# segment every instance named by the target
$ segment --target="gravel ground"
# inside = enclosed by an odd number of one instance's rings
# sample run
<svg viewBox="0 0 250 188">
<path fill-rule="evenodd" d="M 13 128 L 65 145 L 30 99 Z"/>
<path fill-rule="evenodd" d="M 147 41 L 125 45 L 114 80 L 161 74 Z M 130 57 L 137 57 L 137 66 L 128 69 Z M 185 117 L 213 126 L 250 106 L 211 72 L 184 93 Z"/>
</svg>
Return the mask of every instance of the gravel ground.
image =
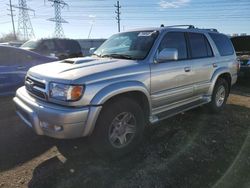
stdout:
<svg viewBox="0 0 250 188">
<path fill-rule="evenodd" d="M 143 142 L 134 152 L 117 160 L 105 160 L 89 151 L 86 139 L 66 140 L 57 140 L 35 135 L 32 130 L 24 125 L 15 114 L 11 99 L 10 97 L 0 98 L 0 188 L 24 187 L 39 188 L 44 188 L 55 187 L 60 188 L 73 187 L 141 187 L 145 188 L 150 187 L 162 187 L 201 188 L 205 187 L 224 188 L 250 188 L 250 134 L 249 130 L 250 122 L 250 86 L 236 86 L 233 90 L 225 109 L 221 114 L 209 114 L 204 106 L 168 119 L 154 126 L 147 128 L 145 134 Z"/>
</svg>

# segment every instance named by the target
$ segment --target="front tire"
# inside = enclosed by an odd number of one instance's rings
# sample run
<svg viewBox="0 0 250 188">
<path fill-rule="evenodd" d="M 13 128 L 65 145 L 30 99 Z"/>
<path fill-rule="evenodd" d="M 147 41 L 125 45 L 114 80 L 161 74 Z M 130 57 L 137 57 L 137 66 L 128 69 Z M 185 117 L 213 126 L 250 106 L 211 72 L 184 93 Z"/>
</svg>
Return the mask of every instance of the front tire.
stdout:
<svg viewBox="0 0 250 188">
<path fill-rule="evenodd" d="M 124 97 L 120 97 L 111 101 L 104 105 L 103 109 L 98 119 L 93 133 L 90 137 L 89 140 L 94 151 L 101 155 L 104 155 L 110 157 L 118 157 L 126 154 L 134 149 L 136 145 L 140 142 L 142 138 L 145 125 L 145 119 L 144 114 L 139 104 L 132 99 Z"/>
<path fill-rule="evenodd" d="M 209 104 L 209 108 L 212 113 L 217 113 L 221 111 L 224 107 L 226 103 L 227 99 L 229 95 L 229 84 L 226 80 L 222 78 L 218 78 L 217 82 L 216 83 L 213 91 L 212 98 L 211 102 Z"/>
</svg>

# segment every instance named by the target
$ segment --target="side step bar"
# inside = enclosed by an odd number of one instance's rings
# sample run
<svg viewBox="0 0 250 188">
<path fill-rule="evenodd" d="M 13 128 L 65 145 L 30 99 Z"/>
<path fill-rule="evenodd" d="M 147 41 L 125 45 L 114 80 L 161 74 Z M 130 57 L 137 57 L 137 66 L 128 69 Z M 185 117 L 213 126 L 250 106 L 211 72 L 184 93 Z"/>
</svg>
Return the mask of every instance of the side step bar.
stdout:
<svg viewBox="0 0 250 188">
<path fill-rule="evenodd" d="M 179 107 L 175 108 L 169 110 L 150 117 L 150 123 L 153 124 L 154 124 L 160 121 L 161 120 L 166 119 L 173 116 L 186 111 L 197 107 L 208 103 L 209 102 L 211 101 L 206 98 L 205 100 L 203 99 L 198 100 L 184 105 Z"/>
</svg>

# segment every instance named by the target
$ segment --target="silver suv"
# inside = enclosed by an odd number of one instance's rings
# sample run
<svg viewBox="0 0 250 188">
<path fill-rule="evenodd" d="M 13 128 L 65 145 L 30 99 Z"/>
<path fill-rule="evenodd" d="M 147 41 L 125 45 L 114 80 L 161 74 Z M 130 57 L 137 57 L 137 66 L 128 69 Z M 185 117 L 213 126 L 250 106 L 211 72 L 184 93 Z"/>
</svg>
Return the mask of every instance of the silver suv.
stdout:
<svg viewBox="0 0 250 188">
<path fill-rule="evenodd" d="M 239 63 L 236 59 L 235 51 L 228 37 L 212 29 L 197 29 L 190 25 L 187 29 L 171 27 L 148 28 L 119 33 L 112 36 L 96 50 L 91 57 L 68 59 L 61 61 L 35 66 L 28 71 L 25 81 L 25 86 L 18 89 L 14 100 L 17 113 L 24 122 L 38 134 L 58 138 L 72 138 L 88 136 L 93 148 L 102 154 L 113 155 L 121 155 L 131 151 L 141 139 L 146 125 L 155 123 L 161 120 L 190 109 L 206 104 L 214 112 L 219 112 L 224 107 L 232 85 L 236 82 Z"/>
</svg>

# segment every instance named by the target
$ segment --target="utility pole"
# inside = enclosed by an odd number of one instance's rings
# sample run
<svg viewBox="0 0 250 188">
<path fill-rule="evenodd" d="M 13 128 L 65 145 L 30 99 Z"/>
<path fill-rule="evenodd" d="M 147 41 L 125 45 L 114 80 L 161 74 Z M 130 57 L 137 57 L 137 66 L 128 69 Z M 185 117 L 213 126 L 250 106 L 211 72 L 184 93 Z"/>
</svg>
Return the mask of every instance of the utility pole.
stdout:
<svg viewBox="0 0 250 188">
<path fill-rule="evenodd" d="M 91 21 L 90 23 L 91 25 L 88 36 L 88 39 L 90 39 L 90 37 L 94 23 L 95 23 L 95 17 L 97 16 L 93 15 L 88 16 L 93 19 Z"/>
<path fill-rule="evenodd" d="M 34 32 L 30 19 L 29 15 L 29 11 L 32 11 L 35 15 L 35 11 L 34 10 L 27 7 L 27 5 L 26 0 L 19 0 L 18 2 L 18 6 L 14 5 L 11 6 L 18 9 L 19 9 L 18 26 L 18 34 L 20 34 L 21 38 L 25 40 L 29 40 L 27 39 L 31 38 L 35 37 Z"/>
<path fill-rule="evenodd" d="M 121 15 L 120 9 L 121 7 L 118 0 L 117 3 L 118 4 L 113 5 L 117 8 L 116 9 L 115 13 L 117 14 L 116 18 L 118 25 L 118 32 L 120 32 L 120 13 Z"/>
<path fill-rule="evenodd" d="M 64 20 L 61 16 L 61 9 L 62 9 L 66 6 L 67 6 L 69 5 L 62 0 L 47 0 L 54 3 L 52 5 L 54 8 L 55 15 L 54 18 L 47 19 L 50 21 L 55 22 L 55 27 L 54 36 L 58 38 L 62 38 L 64 37 L 64 33 L 62 25 L 62 23 L 68 23 L 68 22 Z"/>
<path fill-rule="evenodd" d="M 92 31 L 93 25 L 93 23 L 92 23 L 89 31 L 88 38 L 89 39 L 90 39 L 90 35 Z"/>
<path fill-rule="evenodd" d="M 9 0 L 9 4 L 7 4 L 10 8 L 6 10 L 10 11 L 10 14 L 7 15 L 11 16 L 13 31 L 14 39 L 17 40 L 16 32 L 15 31 L 14 18 L 12 17 L 14 17 L 13 13 L 14 9 L 13 11 L 12 1 L 10 0 Z"/>
</svg>

